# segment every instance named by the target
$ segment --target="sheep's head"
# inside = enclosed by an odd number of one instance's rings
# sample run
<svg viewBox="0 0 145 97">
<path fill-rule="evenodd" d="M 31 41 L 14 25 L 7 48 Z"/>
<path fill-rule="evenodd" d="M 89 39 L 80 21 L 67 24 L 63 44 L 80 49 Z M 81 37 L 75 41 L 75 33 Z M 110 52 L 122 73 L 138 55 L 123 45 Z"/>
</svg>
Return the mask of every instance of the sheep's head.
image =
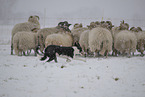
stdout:
<svg viewBox="0 0 145 97">
<path fill-rule="evenodd" d="M 113 23 L 110 21 L 106 21 L 107 25 L 108 24 L 107 28 L 111 30 L 113 26 L 114 27 L 115 26 L 111 24 Z"/>
<path fill-rule="evenodd" d="M 120 30 L 128 30 L 129 28 L 129 24 L 128 23 L 124 23 L 124 19 L 122 22 L 121 20 L 120 27 L 119 25 Z"/>
<path fill-rule="evenodd" d="M 138 28 L 132 27 L 129 29 L 134 32 L 138 32 L 142 31 L 141 27 L 136 27 Z"/>
<path fill-rule="evenodd" d="M 98 21 L 95 22 L 96 25 L 100 25 L 100 22 Z"/>
<path fill-rule="evenodd" d="M 78 28 L 82 28 L 83 27 L 82 23 L 78 24 L 77 22 L 75 25 L 74 23 L 74 29 Z"/>
<path fill-rule="evenodd" d="M 88 29 L 92 29 L 98 26 L 97 25 L 95 22 L 91 22 L 90 25 L 87 25 Z"/>
<path fill-rule="evenodd" d="M 63 27 L 64 23 L 65 22 L 59 22 L 58 25 L 59 27 Z"/>
<path fill-rule="evenodd" d="M 69 29 L 69 26 L 72 24 L 70 24 L 66 21 L 63 22 L 59 22 L 58 24 L 58 28 L 60 31 L 61 32 L 65 31 L 70 32 L 72 31 Z"/>
<path fill-rule="evenodd" d="M 35 16 L 37 15 L 34 16 L 30 16 L 28 20 L 30 22 L 34 23 L 39 24 L 39 16 Z"/>
</svg>

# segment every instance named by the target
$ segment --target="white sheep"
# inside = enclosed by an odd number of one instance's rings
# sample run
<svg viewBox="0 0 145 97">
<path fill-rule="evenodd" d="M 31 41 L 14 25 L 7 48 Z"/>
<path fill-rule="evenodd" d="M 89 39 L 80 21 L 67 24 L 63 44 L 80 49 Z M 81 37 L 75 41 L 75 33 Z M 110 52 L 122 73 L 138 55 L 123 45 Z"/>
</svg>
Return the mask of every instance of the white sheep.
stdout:
<svg viewBox="0 0 145 97">
<path fill-rule="evenodd" d="M 22 51 L 25 56 L 25 52 L 32 49 L 35 51 L 35 56 L 36 54 L 36 50 L 38 46 L 38 40 L 37 33 L 34 33 L 26 31 L 21 31 L 23 32 L 18 32 L 14 35 L 13 40 L 14 50 L 16 55 L 22 55 Z"/>
<path fill-rule="evenodd" d="M 123 54 L 127 53 L 128 55 L 129 58 L 130 56 L 132 51 L 134 53 L 136 51 L 137 39 L 135 35 L 135 34 L 130 31 L 126 30 L 123 30 L 119 32 L 114 38 L 114 48 L 119 51 L 119 52 Z"/>
<path fill-rule="evenodd" d="M 39 42 L 40 48 L 40 50 L 42 53 L 45 47 L 45 40 L 47 36 L 51 34 L 54 34 L 65 31 L 63 30 L 64 29 L 58 26 L 50 28 L 45 28 L 41 29 L 37 32 L 38 34 Z"/>
<path fill-rule="evenodd" d="M 35 28 L 36 28 L 40 29 L 39 18 L 38 16 L 30 16 L 28 20 L 28 22 L 27 22 L 16 24 L 12 30 L 12 32 L 11 36 L 12 34 L 11 39 L 11 55 L 13 55 L 13 39 L 14 35 L 18 32 L 25 31 L 30 31 Z"/>
<path fill-rule="evenodd" d="M 47 36 L 45 42 L 45 47 L 47 47 L 49 45 L 57 45 L 64 46 L 69 47 L 67 46 L 72 46 L 73 41 L 73 37 L 72 37 L 71 33 L 60 33 L 56 34 L 52 34 Z"/>
<path fill-rule="evenodd" d="M 137 51 L 141 53 L 141 56 L 144 56 L 143 52 L 145 51 L 145 32 L 143 31 L 139 31 L 141 32 L 134 32 L 137 38 Z"/>
<path fill-rule="evenodd" d="M 79 43 L 80 36 L 83 31 L 88 30 L 88 28 L 82 27 L 79 28 L 73 29 L 72 28 L 71 32 L 74 38 L 74 43 L 72 44 Z"/>
<path fill-rule="evenodd" d="M 114 42 L 115 40 L 114 39 L 119 32 L 123 30 L 128 30 L 129 28 L 129 24 L 128 23 L 124 23 L 124 19 L 123 22 L 122 20 L 119 27 L 116 27 L 112 28 L 112 32 L 111 30 L 113 39 L 113 45 L 112 49 L 113 49 L 112 55 L 114 55 L 114 52 L 117 57 L 117 53 L 119 53 L 114 47 Z"/>
<path fill-rule="evenodd" d="M 80 36 L 79 43 L 82 49 L 82 53 L 85 54 L 85 58 L 87 54 L 88 49 L 89 51 L 89 46 L 88 42 L 89 38 L 89 34 L 90 30 L 86 30 L 82 32 Z"/>
<path fill-rule="evenodd" d="M 106 58 L 108 54 L 112 49 L 112 37 L 111 32 L 107 29 L 102 27 L 98 27 L 93 29 L 89 32 L 89 43 L 88 41 L 89 45 L 90 51 L 94 53 L 94 56 L 96 56 L 96 52 L 98 52 L 102 55 L 106 54 Z"/>
</svg>

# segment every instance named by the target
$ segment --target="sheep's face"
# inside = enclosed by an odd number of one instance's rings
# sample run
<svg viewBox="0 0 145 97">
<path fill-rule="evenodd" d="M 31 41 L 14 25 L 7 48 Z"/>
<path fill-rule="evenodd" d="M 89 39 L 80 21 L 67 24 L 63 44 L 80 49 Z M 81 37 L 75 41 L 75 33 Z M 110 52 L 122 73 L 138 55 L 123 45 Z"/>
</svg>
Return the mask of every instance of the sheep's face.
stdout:
<svg viewBox="0 0 145 97">
<path fill-rule="evenodd" d="M 30 22 L 35 23 L 39 23 L 39 17 L 37 16 L 30 16 L 28 20 Z"/>
<path fill-rule="evenodd" d="M 74 26 L 74 29 L 78 28 L 82 28 L 83 27 L 81 22 L 80 24 L 76 23 Z"/>
</svg>

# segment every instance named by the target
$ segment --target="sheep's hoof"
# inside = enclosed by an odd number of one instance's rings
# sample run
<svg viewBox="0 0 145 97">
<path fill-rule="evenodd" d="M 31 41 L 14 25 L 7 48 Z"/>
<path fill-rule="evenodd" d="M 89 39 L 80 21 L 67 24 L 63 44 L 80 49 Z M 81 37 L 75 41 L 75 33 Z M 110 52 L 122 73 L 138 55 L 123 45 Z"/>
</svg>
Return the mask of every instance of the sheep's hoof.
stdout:
<svg viewBox="0 0 145 97">
<path fill-rule="evenodd" d="M 139 55 L 142 57 L 145 55 L 143 54 Z"/>
</svg>

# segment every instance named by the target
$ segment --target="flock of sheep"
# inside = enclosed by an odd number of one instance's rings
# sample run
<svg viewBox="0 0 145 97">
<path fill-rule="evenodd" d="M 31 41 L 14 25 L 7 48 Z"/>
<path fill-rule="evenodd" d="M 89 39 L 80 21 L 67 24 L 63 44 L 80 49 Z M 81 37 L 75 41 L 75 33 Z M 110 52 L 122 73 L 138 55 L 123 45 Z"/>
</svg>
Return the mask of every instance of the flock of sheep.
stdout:
<svg viewBox="0 0 145 97">
<path fill-rule="evenodd" d="M 127 57 L 130 57 L 132 52 L 132 56 L 136 50 L 141 53 L 141 56 L 145 55 L 143 53 L 145 49 L 145 31 L 142 31 L 141 27 L 134 28 L 136 27 L 131 27 L 129 30 L 129 24 L 124 22 L 125 21 L 121 21 L 120 26 L 116 27 L 113 26 L 111 21 L 101 21 L 91 22 L 87 27 L 83 27 L 81 23 L 76 23 L 70 31 L 69 26 L 72 24 L 70 24 L 66 21 L 58 23 L 59 24 L 55 27 L 49 28 L 40 28 L 39 17 L 37 16 L 30 16 L 27 22 L 21 23 L 15 25 L 12 31 L 11 46 L 11 55 L 13 55 L 13 48 L 14 50 L 16 55 L 26 55 L 25 53 L 26 51 L 28 55 L 33 48 L 35 55 L 38 53 L 38 49 L 43 53 L 44 48 L 45 48 L 49 45 L 59 45 L 68 47 L 73 46 L 77 46 L 79 50 L 80 49 L 81 53 L 85 56 L 93 55 L 94 57 L 99 56 L 105 56 L 107 57 L 110 51 L 111 52 L 112 50 L 112 55 L 116 55 L 117 56 L 118 54 L 127 55 Z"/>
</svg>

